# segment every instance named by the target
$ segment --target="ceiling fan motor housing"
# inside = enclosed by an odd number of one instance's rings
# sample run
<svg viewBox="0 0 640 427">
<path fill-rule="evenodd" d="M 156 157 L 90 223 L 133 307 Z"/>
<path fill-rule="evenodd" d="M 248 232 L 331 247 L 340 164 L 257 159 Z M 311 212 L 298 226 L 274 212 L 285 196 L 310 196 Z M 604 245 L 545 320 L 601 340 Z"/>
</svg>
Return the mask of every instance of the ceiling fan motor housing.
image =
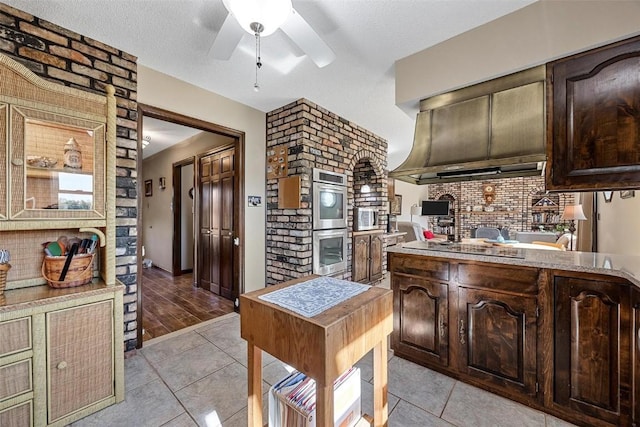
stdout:
<svg viewBox="0 0 640 427">
<path fill-rule="evenodd" d="M 267 36 L 275 32 L 286 20 L 292 14 L 292 5 L 291 0 L 222 0 L 225 6 L 236 19 L 244 30 L 252 34 L 259 33 L 263 36 Z M 258 32 L 253 28 L 255 23 L 259 25 L 263 28 Z"/>
</svg>

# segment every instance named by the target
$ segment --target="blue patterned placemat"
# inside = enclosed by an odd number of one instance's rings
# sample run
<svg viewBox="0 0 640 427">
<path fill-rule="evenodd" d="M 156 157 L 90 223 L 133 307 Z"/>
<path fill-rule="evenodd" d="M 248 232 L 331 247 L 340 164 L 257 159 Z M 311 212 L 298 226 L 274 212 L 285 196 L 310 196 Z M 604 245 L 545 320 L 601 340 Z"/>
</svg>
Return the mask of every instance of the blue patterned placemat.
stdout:
<svg viewBox="0 0 640 427">
<path fill-rule="evenodd" d="M 306 317 L 312 317 L 342 302 L 367 290 L 370 286 L 349 281 L 327 277 L 319 277 L 266 294 L 259 296 L 260 299 L 280 306 L 295 312 Z"/>
</svg>

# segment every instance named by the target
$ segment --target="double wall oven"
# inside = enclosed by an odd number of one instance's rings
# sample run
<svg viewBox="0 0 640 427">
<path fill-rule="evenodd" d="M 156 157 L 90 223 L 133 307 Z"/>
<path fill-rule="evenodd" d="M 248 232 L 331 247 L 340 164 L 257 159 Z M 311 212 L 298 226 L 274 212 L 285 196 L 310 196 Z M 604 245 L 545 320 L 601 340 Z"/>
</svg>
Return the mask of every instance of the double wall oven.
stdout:
<svg viewBox="0 0 640 427">
<path fill-rule="evenodd" d="M 313 216 L 313 274 L 330 275 L 347 269 L 347 241 L 348 237 L 347 224 L 348 211 L 347 206 L 347 178 L 344 174 L 313 168 L 312 196 Z"/>
</svg>

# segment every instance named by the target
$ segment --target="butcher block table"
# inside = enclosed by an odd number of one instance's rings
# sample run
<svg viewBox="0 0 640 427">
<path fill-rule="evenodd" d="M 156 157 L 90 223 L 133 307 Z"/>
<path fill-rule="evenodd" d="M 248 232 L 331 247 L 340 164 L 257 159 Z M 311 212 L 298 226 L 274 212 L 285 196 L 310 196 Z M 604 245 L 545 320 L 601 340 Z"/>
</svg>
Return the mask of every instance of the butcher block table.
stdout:
<svg viewBox="0 0 640 427">
<path fill-rule="evenodd" d="M 248 427 L 262 427 L 262 350 L 316 380 L 316 426 L 321 427 L 333 426 L 333 382 L 373 348 L 374 388 L 374 426 L 387 426 L 388 418 L 387 389 L 387 338 L 393 329 L 393 307 L 392 290 L 373 287 L 334 306 L 312 317 L 306 317 L 275 304 L 262 300 L 260 296 L 319 277 L 312 275 L 240 295 L 241 335 L 248 343 Z"/>
</svg>

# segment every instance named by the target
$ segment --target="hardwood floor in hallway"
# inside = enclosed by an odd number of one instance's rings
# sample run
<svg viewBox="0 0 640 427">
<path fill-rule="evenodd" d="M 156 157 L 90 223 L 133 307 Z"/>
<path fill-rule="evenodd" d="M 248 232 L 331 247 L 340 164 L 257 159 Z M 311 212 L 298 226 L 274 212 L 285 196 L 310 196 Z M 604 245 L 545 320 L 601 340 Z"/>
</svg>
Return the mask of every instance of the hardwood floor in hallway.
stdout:
<svg viewBox="0 0 640 427">
<path fill-rule="evenodd" d="M 234 311 L 233 302 L 201 288 L 193 287 L 193 273 L 174 277 L 169 273 L 161 269 L 152 267 L 143 269 L 142 290 L 143 302 L 143 342 L 229 313 Z"/>
</svg>

